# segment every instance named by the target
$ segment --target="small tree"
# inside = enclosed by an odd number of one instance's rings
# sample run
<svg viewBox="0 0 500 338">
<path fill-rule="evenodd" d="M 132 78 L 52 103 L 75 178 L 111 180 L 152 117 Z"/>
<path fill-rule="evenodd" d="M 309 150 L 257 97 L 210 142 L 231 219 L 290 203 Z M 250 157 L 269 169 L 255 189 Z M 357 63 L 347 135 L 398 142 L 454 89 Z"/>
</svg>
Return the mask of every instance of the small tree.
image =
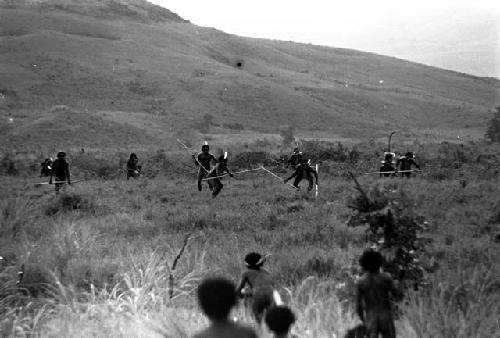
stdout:
<svg viewBox="0 0 500 338">
<path fill-rule="evenodd" d="M 431 239 L 422 235 L 427 229 L 427 223 L 423 217 L 415 215 L 412 209 L 413 201 L 401 190 L 396 194 L 391 194 L 375 186 L 366 193 L 351 173 L 351 177 L 355 180 L 357 194 L 349 200 L 348 207 L 354 211 L 347 225 L 354 227 L 365 226 L 367 231 L 367 238 L 373 248 L 381 252 L 385 259 L 383 267 L 385 271 L 389 273 L 396 279 L 402 282 L 405 286 L 417 289 L 427 283 L 427 273 L 431 267 L 424 268 L 422 260 L 426 254 L 426 247 L 430 244 Z"/>
<path fill-rule="evenodd" d="M 280 128 L 280 135 L 282 138 L 282 142 L 284 146 L 288 146 L 289 145 L 295 140 L 294 135 L 294 131 L 295 131 L 294 127 L 289 125 L 285 125 Z"/>
<path fill-rule="evenodd" d="M 500 142 L 500 106 L 499 106 L 497 107 L 496 108 L 496 112 L 495 112 L 493 117 L 488 123 L 488 128 L 486 132 L 485 136 L 489 141 L 497 143 Z"/>
</svg>

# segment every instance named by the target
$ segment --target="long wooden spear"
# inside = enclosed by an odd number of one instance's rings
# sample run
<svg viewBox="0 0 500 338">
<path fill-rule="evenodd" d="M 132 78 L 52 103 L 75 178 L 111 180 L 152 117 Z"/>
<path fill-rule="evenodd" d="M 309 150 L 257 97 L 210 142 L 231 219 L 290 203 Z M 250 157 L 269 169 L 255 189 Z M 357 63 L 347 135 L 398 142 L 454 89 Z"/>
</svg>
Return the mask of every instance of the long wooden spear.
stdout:
<svg viewBox="0 0 500 338">
<path fill-rule="evenodd" d="M 232 174 L 239 174 L 253 171 L 262 170 L 262 168 L 253 168 L 255 169 L 250 169 L 236 172 L 232 172 Z M 218 176 L 206 178 L 202 179 L 202 181 L 213 180 L 211 179 L 221 178 L 228 175 L 226 172 L 225 174 Z"/>
<path fill-rule="evenodd" d="M 261 169 L 262 169 L 270 174 L 274 177 L 278 179 L 283 182 L 284 180 L 284 179 L 270 171 L 262 166 L 261 165 Z M 295 189 L 296 190 L 300 190 L 300 189 L 292 184 L 291 184 L 287 182 L 286 184 Z"/>
</svg>

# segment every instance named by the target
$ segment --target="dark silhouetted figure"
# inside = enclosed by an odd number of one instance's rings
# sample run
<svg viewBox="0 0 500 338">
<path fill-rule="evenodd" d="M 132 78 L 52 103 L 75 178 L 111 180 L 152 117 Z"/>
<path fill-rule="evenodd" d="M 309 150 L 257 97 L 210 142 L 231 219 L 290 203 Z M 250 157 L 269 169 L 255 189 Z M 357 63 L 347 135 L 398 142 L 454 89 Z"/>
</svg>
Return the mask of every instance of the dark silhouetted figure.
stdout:
<svg viewBox="0 0 500 338">
<path fill-rule="evenodd" d="M 208 181 L 209 186 L 212 191 L 212 197 L 215 198 L 219 194 L 223 187 L 221 180 L 222 179 L 221 175 L 227 174 L 231 177 L 235 177 L 229 170 L 227 166 L 228 160 L 226 156 L 219 156 L 218 162 L 208 175 L 209 180 Z"/>
<path fill-rule="evenodd" d="M 217 163 L 217 159 L 208 151 L 210 150 L 209 145 L 205 144 L 201 147 L 202 152 L 197 155 L 193 155 L 193 157 L 197 166 L 200 166 L 198 174 L 198 180 L 197 182 L 199 191 L 202 191 L 202 179 L 206 177 L 210 173 L 211 169 L 211 162 L 213 161 Z"/>
<path fill-rule="evenodd" d="M 49 184 L 53 184 L 52 183 L 53 176 L 55 176 L 55 188 L 56 194 L 58 194 L 61 186 L 67 181 L 69 185 L 71 184 L 70 177 L 69 165 L 66 159 L 66 152 L 59 152 L 56 159 L 52 165 L 52 170 L 50 175 Z"/>
<path fill-rule="evenodd" d="M 359 316 L 366 328 L 366 337 L 373 338 L 378 338 L 380 334 L 384 338 L 391 338 L 396 337 L 393 313 L 391 303 L 391 295 L 399 300 L 402 296 L 401 290 L 397 287 L 395 282 L 388 274 L 379 272 L 383 262 L 383 258 L 380 253 L 373 250 L 367 250 L 362 255 L 359 261 L 361 266 L 365 272 L 357 284 L 357 294 L 356 309 Z"/>
<path fill-rule="evenodd" d="M 318 174 L 315 169 L 312 168 L 308 160 L 304 159 L 301 164 L 297 166 L 294 173 L 288 178 L 283 181 L 287 183 L 290 179 L 295 178 L 293 185 L 298 188 L 299 183 L 303 179 L 307 179 L 308 183 L 309 183 L 308 187 L 308 191 L 312 190 L 314 185 L 314 181 L 313 176 L 314 176 L 316 184 L 318 185 Z"/>
<path fill-rule="evenodd" d="M 367 337 L 366 333 L 367 334 L 366 326 L 364 324 L 360 324 L 356 326 L 355 327 L 348 330 L 345 335 L 344 338 L 365 338 Z"/>
<path fill-rule="evenodd" d="M 138 163 L 138 158 L 136 154 L 135 153 L 131 153 L 126 165 L 127 167 L 127 180 L 129 180 L 129 178 L 135 178 L 139 177 L 141 172 L 142 168 Z"/>
<path fill-rule="evenodd" d="M 413 153 L 411 152 L 407 152 L 404 156 L 400 157 L 397 161 L 396 166 L 399 166 L 399 170 L 402 171 L 407 171 L 401 173 L 401 177 L 403 177 L 410 178 L 411 176 L 412 165 L 413 165 L 418 169 L 420 169 L 420 167 L 415 161 L 415 157 Z"/>
<path fill-rule="evenodd" d="M 250 301 L 252 313 L 256 321 L 260 324 L 262 320 L 266 310 L 276 305 L 273 297 L 274 289 L 274 281 L 270 273 L 262 268 L 266 258 L 259 253 L 253 252 L 246 255 L 244 260 L 247 270 L 242 275 L 240 283 L 237 288 L 237 294 L 243 297 L 247 297 L 251 299 Z M 248 285 L 249 289 L 245 288 Z"/>
<path fill-rule="evenodd" d="M 301 164 L 302 160 L 302 152 L 300 152 L 298 148 L 294 148 L 292 155 L 290 157 L 287 162 L 287 167 L 289 166 L 293 169 L 295 170 L 297 166 Z"/>
<path fill-rule="evenodd" d="M 228 318 L 231 310 L 237 303 L 237 299 L 235 291 L 235 287 L 233 283 L 223 278 L 211 278 L 203 281 L 198 288 L 197 293 L 199 305 L 204 313 L 210 321 L 210 326 L 194 335 L 193 338 L 257 338 L 257 335 L 253 329 L 233 322 Z"/>
<path fill-rule="evenodd" d="M 52 166 L 53 162 L 52 158 L 46 158 L 41 164 L 41 170 L 40 177 L 47 177 L 51 175 L 52 170 Z"/>
<path fill-rule="evenodd" d="M 265 316 L 265 322 L 270 330 L 273 334 L 273 338 L 299 338 L 295 335 L 290 334 L 291 327 L 296 319 L 294 314 L 291 309 L 286 306 L 277 306 L 268 310 Z"/>
<path fill-rule="evenodd" d="M 384 155 L 384 161 L 382 161 L 382 165 L 380 168 L 380 177 L 391 177 L 395 176 L 396 170 L 395 165 L 394 167 L 395 162 L 394 161 L 395 157 L 395 153 L 389 152 L 385 152 Z"/>
</svg>

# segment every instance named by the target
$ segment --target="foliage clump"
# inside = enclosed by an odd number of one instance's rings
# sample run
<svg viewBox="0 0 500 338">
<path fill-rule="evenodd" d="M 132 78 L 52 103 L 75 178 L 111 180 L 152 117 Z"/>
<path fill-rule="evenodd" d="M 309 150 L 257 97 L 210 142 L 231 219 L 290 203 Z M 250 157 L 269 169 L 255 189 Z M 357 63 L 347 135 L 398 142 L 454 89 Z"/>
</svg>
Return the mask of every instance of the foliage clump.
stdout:
<svg viewBox="0 0 500 338">
<path fill-rule="evenodd" d="M 423 257 L 426 253 L 426 248 L 432 240 L 423 235 L 428 226 L 428 224 L 423 217 L 414 215 L 412 208 L 412 200 L 406 195 L 402 189 L 398 191 L 389 191 L 375 186 L 366 193 L 356 180 L 357 193 L 349 202 L 348 207 L 355 211 L 348 221 L 350 227 L 367 226 L 367 238 L 373 248 L 381 252 L 384 257 L 383 269 L 406 286 L 417 289 L 427 283 L 426 273 L 430 270 L 421 263 Z"/>
<path fill-rule="evenodd" d="M 487 139 L 492 142 L 496 143 L 500 142 L 500 106 L 496 107 L 496 112 L 495 112 L 493 117 L 488 123 L 488 128 L 485 135 L 486 139 Z"/>
<path fill-rule="evenodd" d="M 66 212 L 79 210 L 88 212 L 95 213 L 98 207 L 93 196 L 85 196 L 81 194 L 74 192 L 63 192 L 56 198 L 50 201 L 45 208 L 45 213 L 48 217 L 56 214 L 60 212 Z"/>
</svg>

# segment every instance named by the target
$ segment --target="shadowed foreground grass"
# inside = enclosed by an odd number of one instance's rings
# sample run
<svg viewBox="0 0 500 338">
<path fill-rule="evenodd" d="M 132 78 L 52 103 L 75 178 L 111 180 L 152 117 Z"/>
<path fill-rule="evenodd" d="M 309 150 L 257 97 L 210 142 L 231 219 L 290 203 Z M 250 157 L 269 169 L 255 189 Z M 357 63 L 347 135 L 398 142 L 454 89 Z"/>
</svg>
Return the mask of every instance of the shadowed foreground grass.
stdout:
<svg viewBox="0 0 500 338">
<path fill-rule="evenodd" d="M 2 184 L 17 195 L 4 195 L 0 201 L 0 254 L 3 258 L 0 276 L 0 336 L 21 336 L 36 335 L 53 337 L 124 336 L 146 336 L 187 337 L 207 324 L 197 307 L 194 291 L 200 280 L 208 275 L 222 275 L 236 281 L 244 269 L 243 256 L 251 250 L 272 254 L 266 266 L 281 284 L 280 292 L 299 317 L 293 331 L 301 337 L 340 337 L 357 322 L 352 303 L 353 287 L 358 272 L 357 257 L 368 245 L 363 228 L 347 228 L 347 198 L 354 193 L 352 181 L 322 179 L 319 199 L 295 192 L 273 178 L 259 174 L 248 174 L 239 180 L 224 181 L 225 187 L 219 198 L 212 200 L 209 191 L 197 192 L 194 180 L 157 178 L 135 180 L 87 181 L 70 187 L 58 198 L 54 198 L 52 187 L 33 188 L 33 181 L 25 179 L 0 178 Z M 396 324 L 400 337 L 491 337 L 499 332 L 500 280 L 498 237 L 500 218 L 498 211 L 500 186 L 490 181 L 471 178 L 465 187 L 457 180 L 430 181 L 422 179 L 377 181 L 370 177 L 362 177 L 361 182 L 366 188 L 380 184 L 387 190 L 404 190 L 414 201 L 414 212 L 428 219 L 434 241 L 424 259 L 437 270 L 430 275 L 431 284 L 427 289 L 409 292 L 401 307 L 402 315 Z M 175 271 L 169 270 L 187 235 L 190 239 Z M 238 321 L 252 322 L 241 306 L 233 315 Z M 173 297 L 169 297 L 169 276 L 172 272 L 175 277 Z M 24 272 L 23 282 L 17 287 L 17 271 L 21 266 Z"/>
</svg>

